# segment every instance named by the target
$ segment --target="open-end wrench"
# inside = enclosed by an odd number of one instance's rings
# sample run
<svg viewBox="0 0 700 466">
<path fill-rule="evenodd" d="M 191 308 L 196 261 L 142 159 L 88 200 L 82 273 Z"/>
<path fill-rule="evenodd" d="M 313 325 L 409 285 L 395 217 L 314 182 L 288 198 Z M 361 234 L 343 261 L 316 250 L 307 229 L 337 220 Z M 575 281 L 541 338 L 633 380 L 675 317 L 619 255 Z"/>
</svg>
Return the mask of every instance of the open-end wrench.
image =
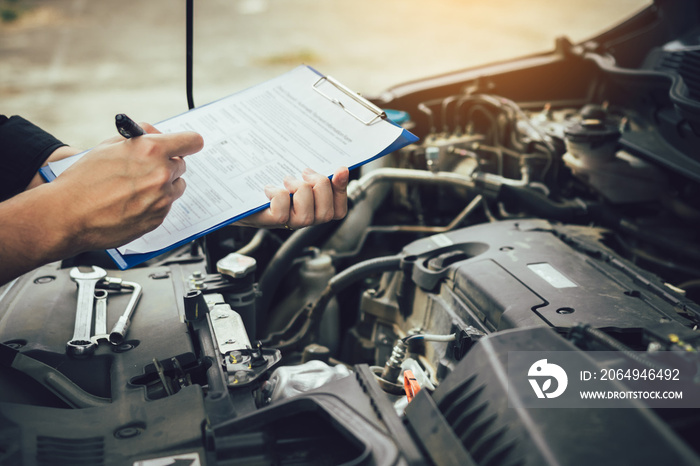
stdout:
<svg viewBox="0 0 700 466">
<path fill-rule="evenodd" d="M 92 272 L 85 273 L 81 272 L 79 268 L 75 267 L 70 271 L 70 278 L 78 284 L 78 294 L 75 325 L 72 339 L 67 342 L 66 351 L 71 355 L 75 357 L 86 357 L 92 354 L 97 346 L 91 339 L 93 304 L 95 288 L 96 284 L 107 275 L 105 270 L 94 265 Z"/>
<path fill-rule="evenodd" d="M 93 343 L 98 344 L 100 340 L 109 340 L 109 335 L 107 332 L 107 301 L 108 293 L 106 290 L 98 289 L 94 291 L 95 303 L 95 326 L 94 334 L 90 339 Z"/>
</svg>

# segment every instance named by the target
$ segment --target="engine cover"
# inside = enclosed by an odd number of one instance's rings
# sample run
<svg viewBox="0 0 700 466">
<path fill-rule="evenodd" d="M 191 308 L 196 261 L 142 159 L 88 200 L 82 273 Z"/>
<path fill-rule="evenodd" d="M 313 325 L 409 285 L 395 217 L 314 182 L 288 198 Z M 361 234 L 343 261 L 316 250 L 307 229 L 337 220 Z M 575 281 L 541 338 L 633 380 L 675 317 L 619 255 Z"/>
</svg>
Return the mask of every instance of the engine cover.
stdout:
<svg viewBox="0 0 700 466">
<path fill-rule="evenodd" d="M 667 336 L 671 332 L 693 340 L 689 325 L 700 313 L 698 306 L 675 292 L 656 277 L 635 267 L 617 256 L 602 244 L 605 230 L 585 227 L 554 225 L 544 220 L 513 220 L 479 225 L 418 240 L 403 249 L 405 261 L 412 263 L 411 278 L 416 287 L 412 312 L 420 314 L 427 294 L 434 303 L 439 303 L 454 318 L 461 319 L 487 333 L 506 329 L 539 326 L 567 329 L 581 323 L 611 332 L 643 333 Z"/>
</svg>

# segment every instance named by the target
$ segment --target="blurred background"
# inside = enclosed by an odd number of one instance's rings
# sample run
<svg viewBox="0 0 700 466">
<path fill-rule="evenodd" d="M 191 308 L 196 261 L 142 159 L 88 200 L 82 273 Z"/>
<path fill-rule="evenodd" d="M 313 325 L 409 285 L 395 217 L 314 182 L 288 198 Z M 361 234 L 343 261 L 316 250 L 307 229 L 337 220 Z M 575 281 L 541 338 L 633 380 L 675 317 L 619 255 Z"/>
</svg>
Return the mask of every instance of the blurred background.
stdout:
<svg viewBox="0 0 700 466">
<path fill-rule="evenodd" d="M 556 36 L 566 36 L 573 42 L 584 40 L 628 17 L 646 5 L 649 0 L 431 0 L 195 0 L 194 77 L 194 104 L 202 105 L 275 76 L 303 62 L 329 74 L 363 95 L 374 96 L 395 84 L 537 52 L 553 50 Z M 87 148 L 115 135 L 114 114 L 126 113 L 138 121 L 156 122 L 187 110 L 185 87 L 185 0 L 0 0 L 0 113 L 22 115 L 73 146 Z"/>
</svg>

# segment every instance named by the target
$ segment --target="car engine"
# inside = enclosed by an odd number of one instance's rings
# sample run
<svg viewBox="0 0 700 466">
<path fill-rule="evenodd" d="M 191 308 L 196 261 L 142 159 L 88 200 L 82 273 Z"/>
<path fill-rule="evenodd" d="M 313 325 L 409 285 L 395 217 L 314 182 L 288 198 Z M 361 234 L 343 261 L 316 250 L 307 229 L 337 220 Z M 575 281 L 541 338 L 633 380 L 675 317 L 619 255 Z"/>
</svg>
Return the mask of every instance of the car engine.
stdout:
<svg viewBox="0 0 700 466">
<path fill-rule="evenodd" d="M 421 138 L 418 142 L 362 167 L 348 186 L 349 212 L 345 219 L 292 232 L 228 226 L 197 242 L 127 271 L 116 271 L 102 252 L 90 253 L 39 268 L 14 282 L 0 297 L 0 463 L 9 465 L 324 464 L 411 465 L 700 464 L 700 410 L 644 406 L 635 400 L 620 400 L 615 408 L 528 408 L 518 403 L 524 395 L 509 379 L 509 352 L 568 352 L 600 371 L 608 367 L 658 367 L 657 355 L 664 353 L 692 373 L 687 396 L 700 390 L 700 149 L 700 5 L 690 1 L 660 1 L 606 33 L 577 45 L 561 37 L 553 51 L 398 85 L 373 99 L 395 121 Z M 84 357 L 66 354 L 65 343 L 72 334 L 78 295 L 70 270 L 103 267 L 109 277 L 96 285 L 107 296 L 109 325 L 131 308 L 126 330 Z"/>
</svg>

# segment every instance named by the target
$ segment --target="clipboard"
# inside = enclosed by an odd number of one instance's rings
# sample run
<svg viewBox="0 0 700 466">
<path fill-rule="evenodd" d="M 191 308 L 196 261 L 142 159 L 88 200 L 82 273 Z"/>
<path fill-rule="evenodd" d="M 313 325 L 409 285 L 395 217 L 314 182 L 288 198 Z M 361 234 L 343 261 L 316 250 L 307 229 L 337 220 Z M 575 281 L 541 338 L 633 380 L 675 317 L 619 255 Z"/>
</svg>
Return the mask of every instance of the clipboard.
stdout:
<svg viewBox="0 0 700 466">
<path fill-rule="evenodd" d="M 332 77 L 323 75 L 313 68 L 302 65 L 288 73 L 296 72 L 301 68 L 309 70 L 319 77 L 310 85 L 314 92 L 333 104 L 334 107 L 353 118 L 367 128 L 377 125 L 384 125 L 389 124 L 396 128 L 392 133 L 399 134 L 385 148 L 373 154 L 364 154 L 354 163 L 338 163 L 334 169 L 345 164 L 350 170 L 395 151 L 407 145 L 418 141 L 417 137 L 388 118 L 385 112 L 360 95 L 353 92 Z M 108 253 L 119 269 L 124 270 L 130 268 L 169 251 L 187 244 L 216 230 L 269 207 L 268 201 L 257 204 L 253 207 L 223 220 L 162 248 L 148 252 L 123 254 L 117 249 L 107 249 Z M 208 107 L 217 105 L 224 101 L 235 97 L 242 93 L 237 93 L 191 110 L 155 125 L 157 127 L 179 118 L 188 118 L 196 112 L 206 111 Z M 40 169 L 40 173 L 47 181 L 51 181 L 73 162 L 59 166 L 59 174 L 53 172 L 57 164 L 51 164 Z M 85 153 L 72 157 L 76 159 Z M 380 131 L 379 127 L 371 131 Z M 205 136 L 205 148 L 203 152 L 207 149 Z M 188 190 L 191 189 L 188 179 Z M 195 131 L 199 130 L 194 126 Z"/>
<path fill-rule="evenodd" d="M 365 125 L 370 125 L 380 119 L 387 119 L 387 113 L 360 95 L 355 93 L 339 82 L 330 76 L 322 76 L 313 85 L 313 89 L 318 93 L 340 107 L 349 114 Z M 321 86 L 326 82 L 328 83 L 365 109 L 371 113 L 371 117 L 365 120 L 359 115 L 352 111 L 350 107 L 341 100 L 326 93 L 321 90 Z"/>
</svg>

